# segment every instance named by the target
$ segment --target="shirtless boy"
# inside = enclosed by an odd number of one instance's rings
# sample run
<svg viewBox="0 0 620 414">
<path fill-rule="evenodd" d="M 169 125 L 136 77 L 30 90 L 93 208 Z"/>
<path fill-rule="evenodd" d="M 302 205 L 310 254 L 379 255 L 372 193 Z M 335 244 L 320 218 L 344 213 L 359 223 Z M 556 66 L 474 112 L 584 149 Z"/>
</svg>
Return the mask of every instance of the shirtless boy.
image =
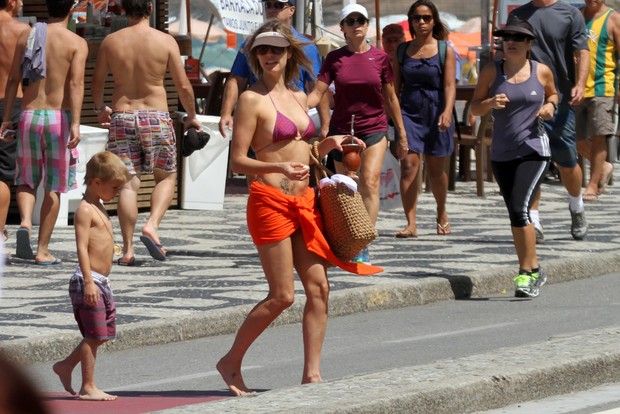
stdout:
<svg viewBox="0 0 620 414">
<path fill-rule="evenodd" d="M 28 25 L 15 19 L 22 7 L 22 0 L 0 0 L 0 114 L 4 114 L 4 94 L 18 39 L 21 32 L 29 28 Z M 10 201 L 10 184 L 14 182 L 16 150 L 16 140 L 12 138 L 7 140 L 0 140 L 0 236 L 5 242 L 8 237 L 5 227 Z M 20 88 L 17 93 L 19 99 L 15 99 L 12 109 L 10 123 L 7 123 L 6 128 L 16 130 L 18 125 L 21 108 L 21 100 L 22 92 Z"/>
<path fill-rule="evenodd" d="M 10 126 L 11 111 L 21 81 L 23 89 L 22 109 L 17 140 L 17 168 L 16 172 L 17 198 L 21 220 L 17 236 L 17 256 L 26 259 L 35 259 L 35 263 L 41 265 L 54 265 L 62 262 L 48 251 L 48 247 L 60 207 L 60 194 L 76 188 L 74 150 L 79 142 L 80 113 L 83 99 L 85 63 L 88 51 L 87 42 L 66 28 L 74 0 L 46 0 L 49 17 L 47 24 L 37 23 L 34 28 L 25 30 L 20 34 L 5 92 L 4 115 L 0 133 Z M 41 209 L 38 246 L 35 256 L 30 245 L 30 235 L 36 190 L 41 180 L 46 188 Z M 23 74 L 20 67 L 25 56 L 27 40 L 32 32 L 35 51 L 38 45 L 46 50 L 44 62 L 35 52 L 29 72 Z M 38 64 L 44 65 L 45 72 L 37 71 Z"/>
<path fill-rule="evenodd" d="M 116 308 L 108 277 L 111 270 L 115 246 L 112 223 L 100 200 L 109 201 L 114 198 L 129 178 L 127 170 L 121 159 L 108 151 L 95 154 L 87 163 L 85 179 L 86 192 L 75 213 L 74 223 L 79 264 L 70 280 L 69 291 L 75 317 L 83 339 L 66 359 L 56 363 L 53 368 L 67 392 L 76 395 L 71 383 L 72 371 L 81 362 L 82 384 L 78 394 L 79 399 L 86 400 L 109 401 L 117 398 L 98 389 L 94 381 L 94 371 L 98 347 L 116 336 Z"/>
<path fill-rule="evenodd" d="M 184 128 L 194 127 L 201 131 L 201 125 L 196 116 L 193 89 L 186 75 L 177 43 L 172 36 L 150 27 L 149 18 L 152 11 L 151 0 L 123 0 L 122 4 L 130 26 L 105 37 L 99 49 L 93 78 L 92 93 L 100 123 L 110 127 L 108 150 L 118 155 L 126 165 L 132 177 L 120 192 L 118 213 L 123 239 L 123 255 L 117 263 L 121 265 L 131 265 L 135 263 L 133 237 L 138 215 L 137 196 L 141 181 L 140 174 L 153 174 L 156 184 L 151 196 L 151 211 L 140 238 L 154 259 L 162 261 L 166 260 L 166 252 L 159 239 L 158 228 L 172 200 L 177 181 L 176 140 L 168 110 L 166 90 L 164 84 L 166 72 L 170 72 L 181 102 L 188 114 Z M 114 79 L 114 90 L 110 107 L 104 103 L 104 83 L 110 71 Z"/>
</svg>

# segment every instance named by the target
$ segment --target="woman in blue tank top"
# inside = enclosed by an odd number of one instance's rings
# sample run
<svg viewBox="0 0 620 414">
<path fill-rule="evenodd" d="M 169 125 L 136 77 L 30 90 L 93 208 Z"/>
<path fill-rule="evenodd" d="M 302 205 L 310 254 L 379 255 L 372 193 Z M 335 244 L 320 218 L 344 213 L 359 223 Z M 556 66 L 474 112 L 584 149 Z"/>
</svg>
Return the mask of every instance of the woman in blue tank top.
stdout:
<svg viewBox="0 0 620 414">
<path fill-rule="evenodd" d="M 519 263 L 519 271 L 515 281 L 515 297 L 536 297 L 546 278 L 538 262 L 534 226 L 530 216 L 530 207 L 550 161 L 549 140 L 542 123 L 554 116 L 558 100 L 552 72 L 546 65 L 528 59 L 530 49 L 535 37 L 532 29 L 527 21 L 511 17 L 504 29 L 495 31 L 492 35 L 502 37 L 505 60 L 488 64 L 481 72 L 474 95 L 471 111 L 474 115 L 483 115 L 493 110 L 494 123 L 491 156 L 493 171 L 509 213 L 514 243 Z"/>
<path fill-rule="evenodd" d="M 447 40 L 448 30 L 441 20 L 436 5 L 430 0 L 417 0 L 410 8 L 408 12 L 410 32 L 413 40 L 407 44 L 399 64 L 394 65 L 395 81 L 395 88 L 400 97 L 403 122 L 406 131 L 409 150 L 407 156 L 401 160 L 401 195 L 403 207 L 408 226 L 394 235 L 399 238 L 417 237 L 417 225 L 416 216 L 418 193 L 417 175 L 420 170 L 421 159 L 423 155 L 430 180 L 430 187 L 437 204 L 436 231 L 437 235 L 447 235 L 451 233 L 451 229 L 446 208 L 448 188 L 448 175 L 445 169 L 446 159 L 452 154 L 454 147 L 454 124 L 452 117 L 456 91 L 456 59 L 454 51 L 451 47 L 445 48 L 444 56 L 440 56 L 440 42 Z"/>
</svg>

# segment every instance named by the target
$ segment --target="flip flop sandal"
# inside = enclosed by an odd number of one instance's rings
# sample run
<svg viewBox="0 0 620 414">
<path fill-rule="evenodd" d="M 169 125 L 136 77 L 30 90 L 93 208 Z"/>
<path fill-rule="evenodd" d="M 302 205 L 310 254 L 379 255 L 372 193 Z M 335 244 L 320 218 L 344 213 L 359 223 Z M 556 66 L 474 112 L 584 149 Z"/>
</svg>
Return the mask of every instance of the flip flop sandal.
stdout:
<svg viewBox="0 0 620 414">
<path fill-rule="evenodd" d="M 127 261 L 122 261 L 121 257 L 117 260 L 117 264 L 120 266 L 135 266 L 135 257 L 133 256 Z"/>
<path fill-rule="evenodd" d="M 36 266 L 37 265 L 44 266 L 49 266 L 58 265 L 62 264 L 62 260 L 58 259 L 59 258 L 54 257 L 52 261 L 35 261 Z"/>
<path fill-rule="evenodd" d="M 154 242 L 150 237 L 146 236 L 140 236 L 140 239 L 147 249 L 151 257 L 159 261 L 166 261 L 166 255 L 162 252 L 163 248 L 162 244 Z"/>
<path fill-rule="evenodd" d="M 35 256 L 32 249 L 30 238 L 30 233 L 29 229 L 22 227 L 17 230 L 16 235 L 16 257 L 27 260 L 34 260 Z"/>
</svg>

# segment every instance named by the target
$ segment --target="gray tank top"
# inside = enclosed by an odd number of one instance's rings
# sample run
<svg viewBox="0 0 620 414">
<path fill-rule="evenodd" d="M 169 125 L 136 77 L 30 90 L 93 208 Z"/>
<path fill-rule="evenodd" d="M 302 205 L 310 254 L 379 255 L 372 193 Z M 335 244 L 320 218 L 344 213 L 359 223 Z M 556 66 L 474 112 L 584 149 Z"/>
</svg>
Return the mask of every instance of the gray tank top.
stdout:
<svg viewBox="0 0 620 414">
<path fill-rule="evenodd" d="M 491 151 L 491 161 L 509 161 L 536 153 L 544 157 L 550 157 L 549 140 L 544 127 L 543 120 L 536 115 L 542 106 L 545 98 L 544 88 L 537 76 L 537 62 L 530 60 L 531 71 L 530 76 L 526 81 L 516 84 L 507 82 L 503 69 L 503 61 L 495 62 L 497 76 L 489 91 L 489 96 L 504 92 L 510 101 L 503 110 L 493 109 L 494 124 Z"/>
</svg>

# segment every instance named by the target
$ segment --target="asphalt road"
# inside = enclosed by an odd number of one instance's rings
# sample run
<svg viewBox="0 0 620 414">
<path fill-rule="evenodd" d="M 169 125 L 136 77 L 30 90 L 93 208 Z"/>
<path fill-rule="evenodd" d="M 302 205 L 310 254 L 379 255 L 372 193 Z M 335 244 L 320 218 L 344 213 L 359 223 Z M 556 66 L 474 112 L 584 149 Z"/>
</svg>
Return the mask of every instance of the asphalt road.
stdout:
<svg viewBox="0 0 620 414">
<path fill-rule="evenodd" d="M 526 345 L 545 340 L 551 336 L 618 324 L 620 312 L 620 272 L 595 278 L 545 286 L 537 299 L 515 299 L 509 291 L 505 295 L 435 303 L 423 306 L 358 314 L 330 319 L 323 355 L 322 372 L 324 379 L 334 379 L 393 368 L 425 364 L 436 360 L 478 354 L 499 348 L 523 345 L 524 364 L 528 354 L 537 348 Z M 99 387 L 109 392 L 118 392 L 122 395 L 149 393 L 181 392 L 219 398 L 226 395 L 224 384 L 214 370 L 215 363 L 231 344 L 234 336 L 227 335 L 184 342 L 99 354 L 96 378 Z M 302 341 L 300 324 L 270 328 L 257 341 L 246 356 L 244 376 L 247 385 L 259 391 L 280 388 L 299 384 L 302 368 Z M 29 368 L 42 391 L 55 393 L 63 390 L 51 369 L 51 363 L 40 363 Z M 79 370 L 74 377 L 74 387 L 79 387 Z"/>
</svg>

